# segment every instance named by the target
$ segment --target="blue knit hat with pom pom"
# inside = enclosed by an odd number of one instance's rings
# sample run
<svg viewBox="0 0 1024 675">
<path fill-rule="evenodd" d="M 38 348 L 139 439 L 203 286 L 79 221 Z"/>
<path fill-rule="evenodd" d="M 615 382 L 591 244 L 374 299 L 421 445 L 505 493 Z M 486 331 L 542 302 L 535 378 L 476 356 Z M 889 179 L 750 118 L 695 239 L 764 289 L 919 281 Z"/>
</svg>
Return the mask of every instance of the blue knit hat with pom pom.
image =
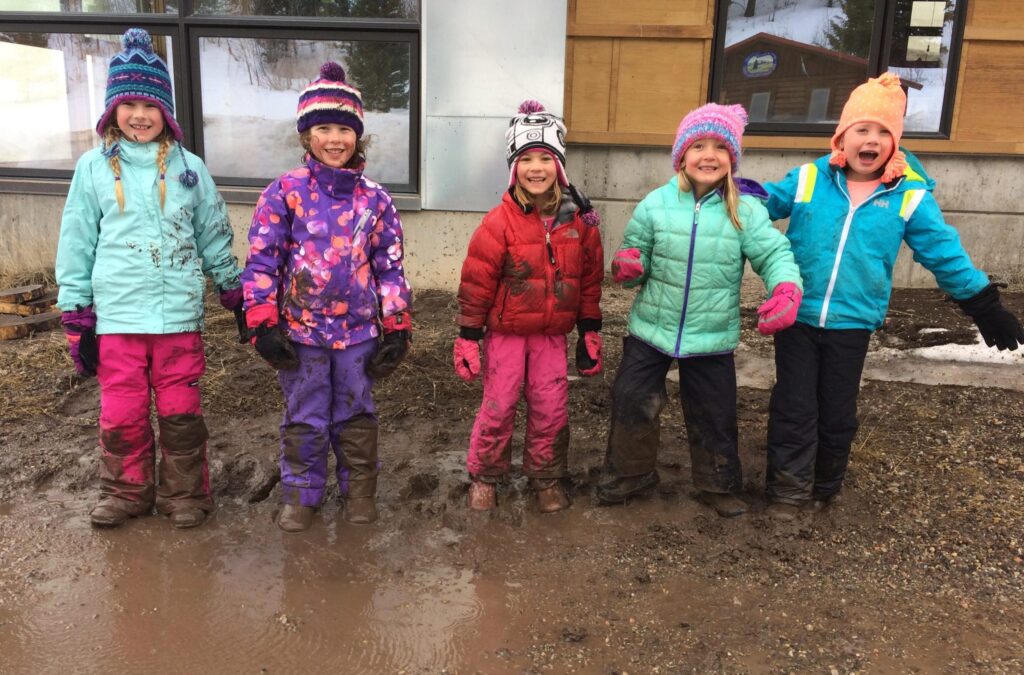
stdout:
<svg viewBox="0 0 1024 675">
<path fill-rule="evenodd" d="M 345 70 L 336 62 L 326 62 L 321 66 L 319 79 L 312 81 L 300 94 L 297 109 L 297 131 L 301 133 L 316 125 L 333 123 L 347 126 L 353 129 L 358 137 L 363 136 L 363 107 L 360 91 L 345 81 Z"/>
<path fill-rule="evenodd" d="M 166 63 L 154 52 L 152 39 L 148 32 L 139 28 L 131 28 L 126 31 L 121 39 L 123 50 L 112 57 L 109 64 L 104 111 L 96 126 L 96 132 L 102 136 L 118 104 L 132 100 L 143 100 L 157 105 L 161 110 L 166 124 L 177 141 L 181 141 L 183 135 L 180 127 L 175 119 L 171 80 Z"/>
</svg>

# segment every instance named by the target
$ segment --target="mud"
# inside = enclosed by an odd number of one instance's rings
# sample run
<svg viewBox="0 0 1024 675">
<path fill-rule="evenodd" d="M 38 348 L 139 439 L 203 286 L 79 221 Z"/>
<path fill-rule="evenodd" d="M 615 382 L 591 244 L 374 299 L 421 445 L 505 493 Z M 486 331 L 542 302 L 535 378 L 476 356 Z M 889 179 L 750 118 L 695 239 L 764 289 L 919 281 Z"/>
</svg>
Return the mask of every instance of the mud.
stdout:
<svg viewBox="0 0 1024 675">
<path fill-rule="evenodd" d="M 451 373 L 454 296 L 430 290 L 417 294 L 413 349 L 407 362 L 375 392 L 381 416 L 380 521 L 365 527 L 348 524 L 334 484 L 309 533 L 287 536 L 272 525 L 279 498 L 277 455 L 280 397 L 272 371 L 248 347 L 235 344 L 233 318 L 210 299 L 203 405 L 210 434 L 211 477 L 218 508 L 202 528 L 180 532 L 159 514 L 136 518 L 118 530 L 92 530 L 86 513 L 97 495 L 96 382 L 74 377 L 59 334 L 0 346 L 0 375 L 5 381 L 0 419 L 0 672 L 295 672 L 312 669 L 352 673 L 919 672 L 1021 672 L 1024 668 L 1024 507 L 1024 393 L 1005 388 L 867 380 L 861 396 L 861 424 L 842 500 L 831 509 L 780 527 L 763 517 L 764 436 L 768 392 L 762 385 L 740 386 L 739 411 L 747 516 L 725 521 L 691 498 L 689 455 L 675 386 L 662 416 L 661 483 L 653 496 L 619 507 L 597 507 L 592 496 L 600 471 L 608 427 L 609 388 L 619 358 L 630 294 L 608 288 L 605 306 L 606 373 L 570 382 L 570 485 L 575 504 L 566 512 L 542 516 L 519 469 L 499 487 L 497 511 L 479 515 L 465 509 L 465 448 L 480 393 L 480 383 L 464 384 Z M 873 354 L 976 338 L 969 322 L 935 291 L 896 292 L 887 325 L 873 340 Z M 753 298 L 744 304 L 744 360 L 765 363 L 772 346 L 754 331 Z M 1024 314 L 1024 295 L 1010 294 L 1006 302 Z M 908 367 L 922 374 L 948 365 L 933 362 Z M 513 443 L 517 465 L 522 442 L 521 430 Z"/>
</svg>

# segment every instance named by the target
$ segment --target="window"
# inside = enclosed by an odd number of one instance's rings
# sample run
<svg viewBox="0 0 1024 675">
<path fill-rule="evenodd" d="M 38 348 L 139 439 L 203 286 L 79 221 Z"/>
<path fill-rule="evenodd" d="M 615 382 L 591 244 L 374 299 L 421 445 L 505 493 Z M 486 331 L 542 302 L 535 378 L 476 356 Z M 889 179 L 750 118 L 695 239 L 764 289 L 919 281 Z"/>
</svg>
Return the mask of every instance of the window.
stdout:
<svg viewBox="0 0 1024 675">
<path fill-rule="evenodd" d="M 751 105 L 749 131 L 761 133 L 831 133 L 852 88 L 887 70 L 899 74 L 909 97 L 904 130 L 908 135 L 948 137 L 963 22 L 965 0 L 722 0 L 719 4 L 715 67 L 711 89 L 713 101 Z M 752 108 L 758 94 L 770 96 L 771 110 L 762 104 L 765 114 Z"/>
<path fill-rule="evenodd" d="M 103 109 L 109 57 L 121 49 L 120 36 L 128 27 L 144 27 L 153 36 L 155 50 L 167 61 L 174 86 L 175 116 L 185 134 L 184 145 L 201 156 L 220 185 L 261 186 L 299 162 L 302 152 L 295 129 L 295 111 L 299 91 L 317 76 L 322 62 L 338 61 L 347 72 L 347 80 L 362 91 L 366 124 L 368 173 L 398 193 L 418 190 L 419 0 L 7 0 L 4 6 L 20 13 L 0 12 L 0 85 L 7 94 L 0 100 L 0 118 L 19 122 L 0 126 L 0 177 L 69 178 L 80 155 L 100 143 L 94 127 Z M 97 16 L 68 21 L 68 13 Z"/>
</svg>

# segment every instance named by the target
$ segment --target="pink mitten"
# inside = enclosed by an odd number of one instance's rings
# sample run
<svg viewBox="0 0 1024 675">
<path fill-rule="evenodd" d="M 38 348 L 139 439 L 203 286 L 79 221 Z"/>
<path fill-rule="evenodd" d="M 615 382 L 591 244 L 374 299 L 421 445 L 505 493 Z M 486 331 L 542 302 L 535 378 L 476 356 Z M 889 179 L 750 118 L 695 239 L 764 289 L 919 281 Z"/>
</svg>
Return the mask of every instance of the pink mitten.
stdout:
<svg viewBox="0 0 1024 675">
<path fill-rule="evenodd" d="M 603 365 L 602 348 L 602 340 L 599 333 L 592 331 L 586 331 L 577 342 L 576 355 L 576 366 L 580 374 L 584 376 L 592 376 L 601 373 Z"/>
<path fill-rule="evenodd" d="M 758 330 L 762 335 L 771 335 L 790 326 L 795 322 L 802 297 L 802 291 L 793 282 L 783 282 L 776 286 L 770 298 L 756 309 L 759 315 Z"/>
<path fill-rule="evenodd" d="M 624 283 L 637 279 L 644 273 L 640 250 L 636 248 L 620 249 L 614 257 L 611 264 L 612 273 L 614 282 L 619 283 Z"/>
<path fill-rule="evenodd" d="M 480 350 L 478 341 L 460 337 L 455 339 L 454 352 L 454 365 L 456 374 L 462 379 L 467 382 L 471 381 L 479 375 L 481 368 Z"/>
</svg>

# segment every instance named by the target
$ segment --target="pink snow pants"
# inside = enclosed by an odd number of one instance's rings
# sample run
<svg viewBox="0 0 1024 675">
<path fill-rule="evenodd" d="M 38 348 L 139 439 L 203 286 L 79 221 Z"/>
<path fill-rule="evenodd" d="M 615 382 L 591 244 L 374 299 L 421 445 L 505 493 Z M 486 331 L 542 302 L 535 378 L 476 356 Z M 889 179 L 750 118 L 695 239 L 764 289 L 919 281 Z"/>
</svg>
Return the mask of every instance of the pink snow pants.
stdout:
<svg viewBox="0 0 1024 675">
<path fill-rule="evenodd" d="M 483 341 L 484 368 L 482 405 L 476 417 L 470 440 L 467 465 L 470 474 L 479 477 L 498 477 L 508 473 L 511 465 L 511 445 L 516 411 L 521 389 L 527 403 L 527 422 L 523 461 L 523 475 L 533 478 L 558 478 L 566 474 L 569 437 L 566 339 L 564 335 L 533 335 L 525 336 L 488 332 Z"/>
<path fill-rule="evenodd" d="M 149 510 L 154 503 L 154 437 L 150 419 L 151 388 L 155 394 L 157 413 L 161 419 L 176 415 L 201 416 L 199 380 L 205 371 L 205 359 L 200 332 L 170 334 L 106 334 L 99 336 L 99 361 L 97 376 L 101 388 L 100 443 L 102 449 L 101 496 L 118 499 L 129 509 Z M 210 495 L 208 469 L 204 460 L 202 464 L 201 489 L 208 500 Z"/>
</svg>

